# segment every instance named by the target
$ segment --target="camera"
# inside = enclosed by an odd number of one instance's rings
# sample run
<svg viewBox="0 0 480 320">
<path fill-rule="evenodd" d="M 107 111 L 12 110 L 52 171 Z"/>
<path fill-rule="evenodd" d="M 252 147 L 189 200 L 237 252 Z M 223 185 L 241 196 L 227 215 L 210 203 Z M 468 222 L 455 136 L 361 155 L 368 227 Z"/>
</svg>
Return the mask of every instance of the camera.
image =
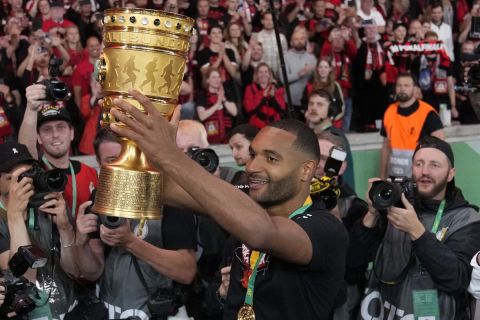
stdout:
<svg viewBox="0 0 480 320">
<path fill-rule="evenodd" d="M 337 205 L 337 201 L 341 194 L 341 189 L 335 176 L 339 176 L 340 169 L 347 156 L 346 152 L 340 148 L 334 146 L 330 151 L 330 155 L 325 163 L 324 169 L 325 175 L 320 178 L 313 178 L 310 187 L 310 192 L 312 197 L 320 199 L 325 205 L 328 210 L 332 209 Z"/>
<path fill-rule="evenodd" d="M 177 314 L 178 310 L 181 306 L 185 304 L 186 299 L 184 290 L 182 286 L 175 283 L 174 282 L 173 287 L 167 288 L 161 288 L 148 300 L 147 305 L 149 311 L 151 315 L 150 319 L 167 319 L 168 316 L 173 316 Z"/>
<path fill-rule="evenodd" d="M 186 153 L 189 157 L 199 164 L 209 172 L 214 173 L 217 169 L 219 165 L 219 158 L 213 149 L 208 148 L 190 147 Z"/>
<path fill-rule="evenodd" d="M 61 64 L 62 66 L 63 60 L 55 57 L 50 60 L 49 67 L 49 73 L 50 79 L 43 80 L 38 83 L 45 85 L 46 89 L 46 99 L 52 101 L 68 101 L 71 97 L 71 93 L 67 85 L 63 82 L 58 79 L 61 74 L 60 68 Z"/>
<path fill-rule="evenodd" d="M 85 214 L 89 213 L 93 213 L 97 215 L 99 224 L 104 224 L 107 228 L 111 229 L 115 229 L 125 224 L 126 220 L 127 219 L 119 217 L 111 216 L 107 216 L 102 214 L 98 214 L 92 211 L 91 209 L 93 206 L 95 199 L 96 194 L 96 190 L 92 190 L 94 191 L 91 193 L 89 200 L 93 203 L 85 209 Z M 93 238 L 99 238 L 99 232 L 98 231 L 93 233 L 89 235 Z"/>
<path fill-rule="evenodd" d="M 36 246 L 30 245 L 28 246 L 21 246 L 9 262 L 9 268 L 11 268 L 4 273 L 4 281 L 0 283 L 5 289 L 5 299 L 3 304 L 0 308 L 0 318 L 3 319 L 11 312 L 15 312 L 17 316 L 22 316 L 32 311 L 36 306 L 34 298 L 39 298 L 38 290 L 35 285 L 22 276 L 29 268 L 40 268 L 46 265 L 47 259 L 42 250 Z"/>
<path fill-rule="evenodd" d="M 35 194 L 30 198 L 28 206 L 30 208 L 37 208 L 47 201 L 44 198 L 45 195 L 52 192 L 63 192 L 67 183 L 68 179 L 65 173 L 62 169 L 55 168 L 50 170 L 45 170 L 38 165 L 34 165 L 29 171 L 25 172 L 18 177 L 18 182 L 25 177 L 31 178 L 33 180 L 33 184 L 35 192 Z"/>
<path fill-rule="evenodd" d="M 392 206 L 404 208 L 401 198 L 403 192 L 410 203 L 414 203 L 416 196 L 416 183 L 411 179 L 404 177 L 394 178 L 393 182 L 385 181 L 374 181 L 369 192 L 369 197 L 372 202 L 373 207 L 381 212 L 385 213 Z"/>
<path fill-rule="evenodd" d="M 461 58 L 461 63 L 463 79 L 460 81 L 462 85 L 458 86 L 455 86 L 455 90 L 459 92 L 472 93 L 477 91 L 480 87 L 480 53 L 478 49 L 473 53 L 462 53 Z"/>
</svg>

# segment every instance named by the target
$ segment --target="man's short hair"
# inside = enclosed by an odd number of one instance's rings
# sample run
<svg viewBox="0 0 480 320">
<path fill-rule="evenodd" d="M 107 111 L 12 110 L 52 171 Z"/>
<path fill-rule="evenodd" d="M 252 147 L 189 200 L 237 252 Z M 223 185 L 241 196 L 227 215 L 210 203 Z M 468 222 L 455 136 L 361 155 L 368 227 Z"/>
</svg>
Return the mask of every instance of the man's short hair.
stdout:
<svg viewBox="0 0 480 320">
<path fill-rule="evenodd" d="M 283 130 L 287 132 L 291 133 L 296 136 L 296 141 L 295 139 L 294 145 L 299 151 L 308 156 L 312 160 L 318 162 L 320 158 L 320 150 L 319 146 L 318 141 L 314 132 L 304 123 L 294 119 L 284 119 L 272 123 L 267 126 Z"/>
<path fill-rule="evenodd" d="M 334 146 L 342 149 L 346 151 L 347 150 L 346 141 L 340 136 L 330 131 L 325 130 L 316 134 L 317 139 L 320 140 L 324 140 L 328 141 L 334 145 Z"/>
<path fill-rule="evenodd" d="M 186 134 L 194 133 L 199 139 L 201 145 L 195 147 L 199 147 L 204 148 L 209 146 L 208 137 L 207 132 L 204 125 L 198 121 L 194 120 L 182 120 L 178 122 L 177 136 L 188 133 Z"/>
<path fill-rule="evenodd" d="M 432 30 L 428 31 L 424 34 L 424 38 L 426 38 L 424 39 L 434 37 L 438 39 L 439 38 L 438 34 L 434 31 L 430 31 Z"/>
<path fill-rule="evenodd" d="M 431 10 L 432 10 L 439 7 L 443 10 L 444 7 L 443 6 L 442 1 L 433 1 L 431 4 Z"/>
<path fill-rule="evenodd" d="M 104 128 L 100 128 L 102 129 L 98 130 L 95 136 L 93 143 L 94 150 L 96 155 L 98 159 L 99 157 L 99 149 L 100 145 L 104 142 L 113 142 L 120 143 L 118 136 L 108 129 Z"/>
<path fill-rule="evenodd" d="M 397 81 L 401 78 L 410 78 L 413 82 L 415 87 L 418 87 L 418 81 L 415 75 L 409 72 L 401 72 L 397 77 Z"/>
<path fill-rule="evenodd" d="M 243 124 L 236 126 L 232 131 L 230 137 L 232 137 L 236 134 L 240 134 L 244 136 L 247 140 L 251 142 L 259 131 L 259 129 L 249 124 Z"/>
</svg>

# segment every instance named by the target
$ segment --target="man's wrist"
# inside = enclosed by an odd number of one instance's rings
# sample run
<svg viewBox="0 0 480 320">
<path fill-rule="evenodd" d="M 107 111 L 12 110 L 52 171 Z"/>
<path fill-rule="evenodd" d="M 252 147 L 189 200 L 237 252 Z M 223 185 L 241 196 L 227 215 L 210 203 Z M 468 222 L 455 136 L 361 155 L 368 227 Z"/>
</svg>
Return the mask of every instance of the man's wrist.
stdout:
<svg viewBox="0 0 480 320">
<path fill-rule="evenodd" d="M 414 229 L 409 232 L 411 239 L 412 240 L 414 241 L 419 239 L 425 232 L 426 231 L 424 226 L 420 222 L 413 228 Z"/>
</svg>

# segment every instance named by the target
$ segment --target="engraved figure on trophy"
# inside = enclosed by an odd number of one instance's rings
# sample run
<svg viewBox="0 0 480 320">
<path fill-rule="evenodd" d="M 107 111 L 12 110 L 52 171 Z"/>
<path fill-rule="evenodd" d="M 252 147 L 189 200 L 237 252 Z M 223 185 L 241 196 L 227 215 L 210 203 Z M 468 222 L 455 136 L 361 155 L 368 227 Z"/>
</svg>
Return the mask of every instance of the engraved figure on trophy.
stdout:
<svg viewBox="0 0 480 320">
<path fill-rule="evenodd" d="M 112 88 L 118 88 L 119 86 L 118 82 L 120 78 L 121 77 L 119 72 L 121 68 L 118 62 L 116 57 L 111 59 L 111 64 L 113 73 L 112 80 L 114 81 L 107 82 L 107 85 Z"/>
<path fill-rule="evenodd" d="M 171 91 L 173 95 L 177 95 L 179 94 L 180 86 L 181 86 L 185 70 L 185 63 L 181 63 L 177 71 L 175 76 L 175 80 L 173 81 L 174 85 L 174 86 L 171 90 Z"/>
<path fill-rule="evenodd" d="M 136 77 L 136 76 L 135 72 L 139 72 L 140 70 L 135 68 L 135 61 L 134 63 L 135 56 L 131 54 L 123 69 L 123 72 L 127 73 L 128 79 L 122 83 L 122 85 L 126 85 L 128 83 L 132 83 L 132 87 L 135 87 Z"/>
<path fill-rule="evenodd" d="M 159 91 L 162 91 L 165 87 L 167 90 L 166 94 L 170 94 L 170 88 L 172 83 L 173 71 L 173 61 L 171 58 L 169 61 L 169 64 L 165 66 L 161 75 L 165 82 L 160 88 L 159 86 Z"/>
<path fill-rule="evenodd" d="M 143 89 L 146 84 L 150 83 L 150 91 L 154 91 L 155 81 L 155 76 L 154 74 L 158 71 L 156 67 L 157 60 L 152 60 L 147 64 L 145 68 L 146 70 L 147 71 L 145 76 L 146 78 L 142 84 L 141 84 L 140 88 Z"/>
</svg>

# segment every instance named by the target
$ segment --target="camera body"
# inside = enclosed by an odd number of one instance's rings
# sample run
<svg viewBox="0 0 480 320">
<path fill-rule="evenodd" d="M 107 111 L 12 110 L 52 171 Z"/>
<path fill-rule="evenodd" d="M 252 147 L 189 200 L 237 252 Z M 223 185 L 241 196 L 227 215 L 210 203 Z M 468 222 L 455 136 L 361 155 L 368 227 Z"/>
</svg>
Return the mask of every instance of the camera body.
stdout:
<svg viewBox="0 0 480 320">
<path fill-rule="evenodd" d="M 71 93 L 67 85 L 63 82 L 58 79 L 61 74 L 60 67 L 64 61 L 62 59 L 53 57 L 50 61 L 49 66 L 49 73 L 50 79 L 46 79 L 39 82 L 41 84 L 45 85 L 46 89 L 46 100 L 53 101 L 68 101 L 71 97 Z"/>
<path fill-rule="evenodd" d="M 190 147 L 186 153 L 190 158 L 199 164 L 209 172 L 214 173 L 217 169 L 219 165 L 219 157 L 213 149 L 208 148 Z"/>
<path fill-rule="evenodd" d="M 37 208 L 47 201 L 44 198 L 45 195 L 52 192 L 63 192 L 67 183 L 68 179 L 66 175 L 63 170 L 57 168 L 49 170 L 44 170 L 40 165 L 34 165 L 29 171 L 25 172 L 19 176 L 18 181 L 19 181 L 25 177 L 31 178 L 33 181 L 32 183 L 34 187 L 35 193 L 30 199 L 28 206 L 30 208 Z"/>
<path fill-rule="evenodd" d="M 401 199 L 402 192 L 404 194 L 409 202 L 413 204 L 415 201 L 417 193 L 416 184 L 412 179 L 405 177 L 394 178 L 392 182 L 386 181 L 374 181 L 369 192 L 369 197 L 372 202 L 373 207 L 381 213 L 386 213 L 386 210 L 393 206 L 403 208 L 405 208 Z"/>
<path fill-rule="evenodd" d="M 320 199 L 325 205 L 328 210 L 332 209 L 337 205 L 337 201 L 341 194 L 341 189 L 336 178 L 335 177 L 339 175 L 341 167 L 347 156 L 346 152 L 342 149 L 334 146 L 330 151 L 330 155 L 325 163 L 324 169 L 325 175 L 320 178 L 313 178 L 310 187 L 310 192 L 312 197 Z"/>
<path fill-rule="evenodd" d="M 3 304 L 0 308 L 0 318 L 5 319 L 8 313 L 15 312 L 19 316 L 24 315 L 34 310 L 36 306 L 35 301 L 30 297 L 37 294 L 37 291 L 35 285 L 23 277 L 7 279 L 7 277 L 1 284 L 5 289 L 5 299 Z"/>
<path fill-rule="evenodd" d="M 9 260 L 9 270 L 3 273 L 4 281 L 0 283 L 5 289 L 5 299 L 3 304 L 0 308 L 0 319 L 6 318 L 7 314 L 14 312 L 19 316 L 24 315 L 32 311 L 36 306 L 35 302 L 32 297 L 39 297 L 36 286 L 24 277 L 22 275 L 30 268 L 34 269 L 44 267 L 47 262 L 47 258 L 41 249 L 32 245 L 27 246 L 20 246 L 16 254 Z"/>
<path fill-rule="evenodd" d="M 173 316 L 177 314 L 178 310 L 185 302 L 185 293 L 182 287 L 174 283 L 173 287 L 165 288 L 161 288 L 148 300 L 147 305 L 149 311 L 151 315 L 150 319 L 165 319 L 169 316 Z"/>
</svg>

